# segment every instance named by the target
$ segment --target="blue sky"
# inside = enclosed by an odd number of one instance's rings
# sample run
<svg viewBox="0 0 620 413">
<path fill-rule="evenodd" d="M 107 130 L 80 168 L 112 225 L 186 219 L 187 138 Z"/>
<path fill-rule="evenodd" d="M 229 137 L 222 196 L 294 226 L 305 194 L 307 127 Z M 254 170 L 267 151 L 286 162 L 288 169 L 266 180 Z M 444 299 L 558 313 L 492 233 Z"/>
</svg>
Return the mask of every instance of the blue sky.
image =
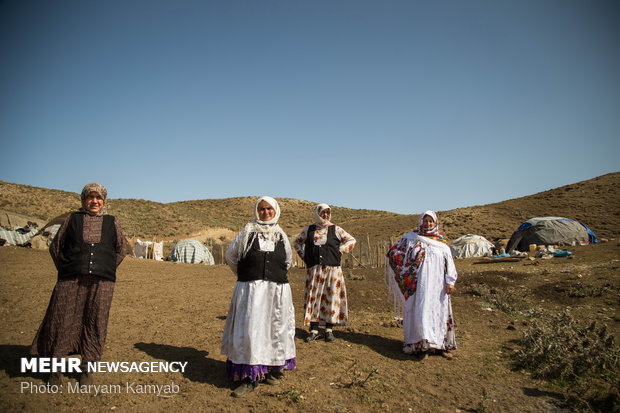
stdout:
<svg viewBox="0 0 620 413">
<path fill-rule="evenodd" d="M 620 170 L 620 3 L 616 1 L 525 0 L 383 1 L 273 1 L 173 0 L 48 1 L 7 0 L 0 3 L 0 137 L 2 142 L 1 181 L 79 192 L 84 184 L 95 180 L 107 186 L 111 198 L 135 198 L 163 202 L 268 194 L 344 206 L 414 214 L 426 209 L 443 210 L 490 203 L 523 196 Z"/>
</svg>

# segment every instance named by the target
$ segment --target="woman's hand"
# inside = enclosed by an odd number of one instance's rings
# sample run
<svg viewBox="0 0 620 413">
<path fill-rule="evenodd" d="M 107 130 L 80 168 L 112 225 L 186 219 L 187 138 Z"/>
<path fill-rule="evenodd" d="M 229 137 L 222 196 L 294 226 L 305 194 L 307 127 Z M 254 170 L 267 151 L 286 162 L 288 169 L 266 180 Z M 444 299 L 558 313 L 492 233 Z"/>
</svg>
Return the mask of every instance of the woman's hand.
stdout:
<svg viewBox="0 0 620 413">
<path fill-rule="evenodd" d="M 446 294 L 450 295 L 451 294 L 457 289 L 454 287 L 456 286 L 447 284 L 446 287 Z"/>
</svg>

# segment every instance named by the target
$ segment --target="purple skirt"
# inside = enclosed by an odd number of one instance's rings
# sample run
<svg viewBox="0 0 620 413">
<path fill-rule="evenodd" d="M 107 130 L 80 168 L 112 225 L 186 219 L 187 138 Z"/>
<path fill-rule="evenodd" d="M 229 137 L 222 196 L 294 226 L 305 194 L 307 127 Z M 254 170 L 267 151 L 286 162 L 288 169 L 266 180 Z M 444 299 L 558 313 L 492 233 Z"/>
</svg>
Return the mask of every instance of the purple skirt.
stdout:
<svg viewBox="0 0 620 413">
<path fill-rule="evenodd" d="M 240 364 L 236 364 L 229 360 L 226 361 L 226 368 L 229 379 L 233 381 L 240 381 L 248 378 L 253 382 L 259 382 L 264 380 L 266 374 L 270 372 L 279 372 L 285 370 L 292 370 L 296 368 L 296 358 L 285 360 L 285 364 L 280 366 L 254 365 Z"/>
</svg>

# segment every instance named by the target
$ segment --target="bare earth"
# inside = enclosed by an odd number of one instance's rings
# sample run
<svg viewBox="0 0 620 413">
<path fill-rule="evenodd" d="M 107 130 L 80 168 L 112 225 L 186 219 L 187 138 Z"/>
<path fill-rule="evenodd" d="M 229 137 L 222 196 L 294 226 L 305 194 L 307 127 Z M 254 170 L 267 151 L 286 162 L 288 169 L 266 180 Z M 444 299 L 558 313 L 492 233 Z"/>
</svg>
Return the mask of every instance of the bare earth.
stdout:
<svg viewBox="0 0 620 413">
<path fill-rule="evenodd" d="M 600 320 L 609 326 L 618 338 L 619 326 L 620 247 L 615 240 L 604 244 L 565 248 L 574 252 L 574 257 L 532 261 L 481 263 L 480 259 L 458 260 L 457 267 L 460 276 L 453 302 L 457 326 L 458 349 L 452 362 L 435 355 L 421 362 L 401 352 L 402 329 L 393 322 L 391 307 L 387 302 L 382 269 L 346 269 L 350 311 L 350 325 L 336 329 L 336 342 L 304 343 L 305 329 L 300 322 L 305 270 L 295 269 L 289 274 L 297 313 L 297 370 L 290 372 L 275 386 L 261 385 L 244 399 L 233 399 L 225 373 L 225 359 L 218 350 L 235 279 L 227 267 L 155 262 L 128 257 L 119 268 L 104 361 L 188 361 L 185 373 L 107 373 L 96 376 L 96 384 L 121 385 L 119 394 L 67 394 L 67 381 L 75 382 L 75 377 L 64 377 L 63 394 L 36 394 L 33 387 L 44 384 L 41 374 L 20 373 L 19 360 L 25 356 L 45 311 L 55 280 L 55 271 L 48 252 L 16 247 L 0 247 L 1 279 L 0 308 L 0 411 L 12 411 L 244 411 L 269 412 L 283 411 L 509 412 L 568 412 L 557 405 L 562 395 L 547 382 L 532 379 L 528 373 L 511 370 L 511 356 L 519 347 L 519 341 L 528 322 L 527 310 L 536 308 L 558 313 L 567 308 L 581 320 Z M 478 284 L 509 291 L 521 297 L 523 308 L 510 314 L 500 311 L 472 292 Z M 579 283 L 604 291 L 600 296 L 576 298 L 566 295 L 566 285 Z M 178 386 L 178 393 L 158 394 L 133 392 L 142 384 L 171 385 Z"/>
</svg>

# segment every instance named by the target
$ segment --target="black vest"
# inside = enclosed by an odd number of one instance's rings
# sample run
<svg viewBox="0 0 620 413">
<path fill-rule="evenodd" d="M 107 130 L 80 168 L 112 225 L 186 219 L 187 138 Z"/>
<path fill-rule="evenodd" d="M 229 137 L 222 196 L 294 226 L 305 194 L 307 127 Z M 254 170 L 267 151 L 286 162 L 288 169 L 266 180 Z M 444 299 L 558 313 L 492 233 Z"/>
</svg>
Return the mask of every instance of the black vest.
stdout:
<svg viewBox="0 0 620 413">
<path fill-rule="evenodd" d="M 116 278 L 116 233 L 113 216 L 107 215 L 103 216 L 102 230 L 100 242 L 95 244 L 87 243 L 83 241 L 83 213 L 74 213 L 69 220 L 65 235 L 65 239 L 58 256 L 58 278 L 62 279 L 82 275 L 95 275 L 114 282 Z"/>
<path fill-rule="evenodd" d="M 340 266 L 341 264 L 340 240 L 336 237 L 335 230 L 336 226 L 332 225 L 328 227 L 327 240 L 324 245 L 314 245 L 314 234 L 316 229 L 316 225 L 309 225 L 307 236 L 305 243 L 304 254 L 304 261 L 307 267 L 309 268 L 315 265 Z"/>
<path fill-rule="evenodd" d="M 273 252 L 263 251 L 260 250 L 258 236 L 255 236 L 251 246 L 244 257 L 238 262 L 237 273 L 238 281 L 243 282 L 257 280 L 266 280 L 278 283 L 288 283 L 287 274 L 286 253 L 283 240 L 279 240 L 276 244 Z"/>
</svg>

